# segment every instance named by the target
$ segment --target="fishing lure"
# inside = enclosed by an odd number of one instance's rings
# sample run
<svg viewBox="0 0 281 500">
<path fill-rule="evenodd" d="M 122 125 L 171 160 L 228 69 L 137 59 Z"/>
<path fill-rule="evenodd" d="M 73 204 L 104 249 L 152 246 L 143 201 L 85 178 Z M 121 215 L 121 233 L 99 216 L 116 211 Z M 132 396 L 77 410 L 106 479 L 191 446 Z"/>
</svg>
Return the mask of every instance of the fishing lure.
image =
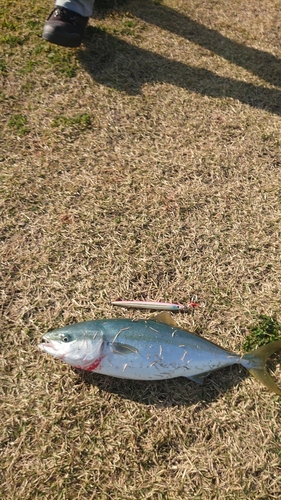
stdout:
<svg viewBox="0 0 281 500">
<path fill-rule="evenodd" d="M 161 302 L 153 301 L 146 301 L 130 300 L 132 301 L 120 300 L 111 302 L 112 305 L 121 307 L 130 308 L 142 309 L 157 310 L 164 311 L 179 312 L 189 312 L 193 308 L 200 307 L 197 302 L 195 302 L 196 298 L 192 298 L 190 302 L 187 306 L 182 304 L 176 303 Z"/>
</svg>

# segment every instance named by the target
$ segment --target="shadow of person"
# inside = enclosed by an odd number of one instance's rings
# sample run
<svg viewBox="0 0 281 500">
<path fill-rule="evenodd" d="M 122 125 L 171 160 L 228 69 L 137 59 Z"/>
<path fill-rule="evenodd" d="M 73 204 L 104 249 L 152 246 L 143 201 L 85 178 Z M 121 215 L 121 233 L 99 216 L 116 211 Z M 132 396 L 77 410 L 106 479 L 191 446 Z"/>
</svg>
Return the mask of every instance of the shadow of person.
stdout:
<svg viewBox="0 0 281 500">
<path fill-rule="evenodd" d="M 213 29 L 209 28 L 185 15 L 166 6 L 157 4 L 150 0 L 142 0 L 142 2 L 132 0 L 126 8 L 132 15 L 147 23 L 155 25 L 164 30 L 171 32 L 196 44 L 251 72 L 266 81 L 275 86 L 281 86 L 281 60 L 272 54 L 243 44 L 230 39 Z"/>
<path fill-rule="evenodd" d="M 281 115 L 281 90 L 260 86 L 226 77 L 220 76 L 207 69 L 195 67 L 167 58 L 155 53 L 137 47 L 108 33 L 101 29 L 89 26 L 85 40 L 85 49 L 78 52 L 78 57 L 82 65 L 95 81 L 112 88 L 134 95 L 140 94 L 145 83 L 166 83 L 177 86 L 200 95 L 218 98 L 232 98 L 258 109 L 264 109 L 277 115 Z"/>
<path fill-rule="evenodd" d="M 81 384 L 91 385 L 96 387 L 101 391 L 116 395 L 123 399 L 130 400 L 142 404 L 162 407 L 181 406 L 187 407 L 198 404 L 207 405 L 221 397 L 225 392 L 238 385 L 248 376 L 247 371 L 240 367 L 236 366 L 220 369 L 217 373 L 213 373 L 205 378 L 201 386 L 183 377 L 172 379 L 157 381 L 140 381 L 116 378 L 98 374 L 86 372 L 81 370 L 73 369 L 77 375 L 76 386 Z"/>
</svg>

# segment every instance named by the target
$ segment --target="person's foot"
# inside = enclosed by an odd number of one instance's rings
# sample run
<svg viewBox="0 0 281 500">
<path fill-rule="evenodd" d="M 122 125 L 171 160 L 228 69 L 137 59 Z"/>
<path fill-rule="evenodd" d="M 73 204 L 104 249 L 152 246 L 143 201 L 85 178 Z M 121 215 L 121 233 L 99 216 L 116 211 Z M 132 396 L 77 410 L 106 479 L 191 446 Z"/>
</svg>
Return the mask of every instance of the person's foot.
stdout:
<svg viewBox="0 0 281 500">
<path fill-rule="evenodd" d="M 57 6 L 51 13 L 44 26 L 42 37 L 46 40 L 57 45 L 68 47 L 77 47 L 81 44 L 89 17 L 84 17 L 66 8 Z"/>
</svg>

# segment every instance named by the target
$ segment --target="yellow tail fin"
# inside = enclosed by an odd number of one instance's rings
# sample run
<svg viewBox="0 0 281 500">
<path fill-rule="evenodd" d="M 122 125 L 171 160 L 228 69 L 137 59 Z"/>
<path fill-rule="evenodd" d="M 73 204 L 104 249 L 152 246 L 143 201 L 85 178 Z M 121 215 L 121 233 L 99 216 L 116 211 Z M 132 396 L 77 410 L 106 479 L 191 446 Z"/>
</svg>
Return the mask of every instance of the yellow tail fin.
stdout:
<svg viewBox="0 0 281 500">
<path fill-rule="evenodd" d="M 248 368 L 249 372 L 258 380 L 264 385 L 271 391 L 281 396 L 281 390 L 275 382 L 269 373 L 266 368 L 266 363 L 269 357 L 276 352 L 281 349 L 281 340 L 278 340 L 265 345 L 259 348 L 255 349 L 244 355 L 242 359 L 252 362 L 253 366 Z"/>
</svg>

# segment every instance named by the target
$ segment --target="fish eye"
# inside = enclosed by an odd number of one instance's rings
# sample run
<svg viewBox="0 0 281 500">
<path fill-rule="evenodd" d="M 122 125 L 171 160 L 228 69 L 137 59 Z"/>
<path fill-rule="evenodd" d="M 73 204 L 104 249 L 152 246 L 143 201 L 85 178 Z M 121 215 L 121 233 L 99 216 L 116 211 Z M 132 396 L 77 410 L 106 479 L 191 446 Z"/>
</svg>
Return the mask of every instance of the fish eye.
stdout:
<svg viewBox="0 0 281 500">
<path fill-rule="evenodd" d="M 71 341 L 71 336 L 69 334 L 66 334 L 62 335 L 62 340 L 65 344 L 66 343 Z"/>
</svg>

